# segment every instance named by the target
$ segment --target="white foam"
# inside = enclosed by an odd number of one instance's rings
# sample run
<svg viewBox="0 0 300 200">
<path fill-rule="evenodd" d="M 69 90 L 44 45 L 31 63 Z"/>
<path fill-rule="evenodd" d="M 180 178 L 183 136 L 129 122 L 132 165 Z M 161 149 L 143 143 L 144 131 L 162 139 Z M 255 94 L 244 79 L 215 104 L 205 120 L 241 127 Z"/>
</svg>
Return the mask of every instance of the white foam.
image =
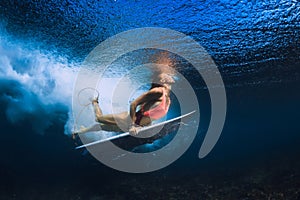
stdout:
<svg viewBox="0 0 300 200">
<path fill-rule="evenodd" d="M 27 91 L 36 95 L 45 106 L 58 103 L 67 106 L 71 111 L 71 105 L 73 86 L 77 73 L 78 69 L 77 65 L 68 61 L 67 59 L 55 56 L 50 53 L 43 53 L 33 47 L 28 48 L 28 43 L 24 43 L 20 42 L 12 42 L 11 37 L 9 40 L 6 38 L 6 34 L 0 33 L 0 79 L 13 80 L 19 82 Z M 14 123 L 17 118 L 14 119 L 14 116 L 8 116 Z"/>
</svg>

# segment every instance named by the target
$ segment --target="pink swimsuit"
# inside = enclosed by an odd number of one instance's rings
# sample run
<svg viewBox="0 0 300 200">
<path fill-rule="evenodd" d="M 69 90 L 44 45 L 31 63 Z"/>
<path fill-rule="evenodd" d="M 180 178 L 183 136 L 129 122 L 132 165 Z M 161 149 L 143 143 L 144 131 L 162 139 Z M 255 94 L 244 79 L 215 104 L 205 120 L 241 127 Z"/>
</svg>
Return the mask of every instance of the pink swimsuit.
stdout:
<svg viewBox="0 0 300 200">
<path fill-rule="evenodd" d="M 167 114 L 169 107 L 170 104 L 167 104 L 167 101 L 166 96 L 164 91 L 163 93 L 163 97 L 161 103 L 155 107 L 147 111 L 144 111 L 144 109 L 142 106 L 142 111 L 144 116 L 150 117 L 152 119 L 156 120 L 160 118 L 161 118 Z"/>
</svg>

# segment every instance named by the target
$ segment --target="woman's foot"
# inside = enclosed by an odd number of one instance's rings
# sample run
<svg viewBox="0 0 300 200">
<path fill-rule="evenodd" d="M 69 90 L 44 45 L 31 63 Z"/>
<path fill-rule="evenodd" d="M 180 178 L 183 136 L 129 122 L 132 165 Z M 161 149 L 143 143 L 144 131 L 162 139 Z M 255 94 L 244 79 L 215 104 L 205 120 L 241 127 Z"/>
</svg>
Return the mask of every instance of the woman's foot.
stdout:
<svg viewBox="0 0 300 200">
<path fill-rule="evenodd" d="M 98 100 L 98 96 L 95 98 L 89 98 L 89 100 L 93 103 L 91 104 L 96 104 L 94 103 L 98 104 L 99 103 Z"/>
<path fill-rule="evenodd" d="M 77 132 L 73 132 L 72 135 L 72 139 L 75 140 L 77 135 L 79 134 Z"/>
<path fill-rule="evenodd" d="M 84 126 L 80 126 L 80 130 L 72 133 L 72 139 L 74 139 L 75 140 L 78 135 L 82 133 L 85 133 L 86 128 Z"/>
</svg>

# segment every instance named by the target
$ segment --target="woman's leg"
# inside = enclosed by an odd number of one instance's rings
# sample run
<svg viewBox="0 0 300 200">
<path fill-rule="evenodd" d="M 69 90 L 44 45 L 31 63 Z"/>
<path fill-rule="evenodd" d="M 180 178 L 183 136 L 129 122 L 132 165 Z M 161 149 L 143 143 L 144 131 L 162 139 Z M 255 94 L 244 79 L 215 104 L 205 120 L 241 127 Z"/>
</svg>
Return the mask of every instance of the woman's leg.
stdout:
<svg viewBox="0 0 300 200">
<path fill-rule="evenodd" d="M 81 127 L 79 131 L 78 131 L 73 134 L 81 134 L 89 132 L 94 132 L 103 130 L 105 131 L 118 132 L 122 132 L 122 131 L 119 127 L 115 125 L 100 124 L 96 124 L 89 127 Z"/>
<path fill-rule="evenodd" d="M 117 114 L 113 114 L 103 115 L 101 108 L 100 108 L 97 100 L 93 100 L 92 103 L 94 110 L 95 117 L 95 121 L 99 123 L 87 128 L 83 127 L 78 131 L 73 133 L 73 136 L 77 134 L 79 134 L 96 131 L 105 130 L 103 131 L 120 132 L 128 132 L 131 124 L 131 119 L 128 112 L 125 112 Z M 138 125 L 143 126 L 147 126 L 147 125 L 151 124 L 151 120 L 149 117 L 141 116 L 141 118 L 139 121 Z"/>
<path fill-rule="evenodd" d="M 101 125 L 100 124 L 96 124 L 90 127 L 83 127 L 83 125 L 80 129 L 80 131 L 74 133 L 76 134 L 80 134 L 90 132 L 103 130 L 101 129 Z"/>
<path fill-rule="evenodd" d="M 96 99 L 92 101 L 95 117 L 95 121 L 99 123 L 94 125 L 90 127 L 81 127 L 80 130 L 72 133 L 74 139 L 77 134 L 80 134 L 90 132 L 103 130 L 105 131 L 120 132 L 124 132 L 128 131 L 128 119 L 129 115 L 128 112 L 125 112 L 117 114 L 111 115 L 113 114 L 107 115 L 103 115 L 101 108 L 100 108 L 98 103 L 98 99 Z"/>
<path fill-rule="evenodd" d="M 113 114 L 103 115 L 102 111 L 97 100 L 93 100 L 92 104 L 94 109 L 95 119 L 96 122 L 108 125 L 116 125 L 121 123 L 122 125 L 125 121 L 127 124 L 129 114 L 127 113 L 129 112 L 124 112 L 116 114 Z"/>
<path fill-rule="evenodd" d="M 124 112 L 116 114 L 113 114 L 103 115 L 102 111 L 97 100 L 93 100 L 92 103 L 94 110 L 95 117 L 95 121 L 101 124 L 101 130 L 109 131 L 126 132 L 129 130 L 129 126 L 131 123 L 131 119 L 128 112 Z"/>
<path fill-rule="evenodd" d="M 72 134 L 72 138 L 75 139 L 77 134 L 82 134 L 90 132 L 95 132 L 103 130 L 105 131 L 114 132 L 126 132 L 128 131 L 123 131 L 123 130 L 118 127 L 120 126 L 114 125 L 100 124 L 96 124 L 89 127 L 84 127 L 82 126 L 79 131 L 73 132 Z"/>
</svg>

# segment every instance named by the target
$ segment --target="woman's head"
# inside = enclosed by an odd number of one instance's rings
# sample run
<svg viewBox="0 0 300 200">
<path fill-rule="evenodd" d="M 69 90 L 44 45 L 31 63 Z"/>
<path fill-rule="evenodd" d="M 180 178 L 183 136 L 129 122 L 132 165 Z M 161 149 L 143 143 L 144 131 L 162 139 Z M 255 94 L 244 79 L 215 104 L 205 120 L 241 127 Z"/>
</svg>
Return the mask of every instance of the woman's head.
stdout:
<svg viewBox="0 0 300 200">
<path fill-rule="evenodd" d="M 164 74 L 159 74 L 157 78 L 159 84 L 166 84 L 170 85 L 175 83 L 175 82 L 172 76 L 168 74 L 162 73 Z"/>
<path fill-rule="evenodd" d="M 175 74 L 175 70 L 171 67 L 167 65 L 157 64 L 153 71 L 153 73 L 152 77 L 153 83 L 159 84 L 164 85 L 162 84 L 166 84 L 170 85 L 175 83 L 175 81 L 173 77 Z"/>
<path fill-rule="evenodd" d="M 175 82 L 172 76 L 168 74 L 158 74 L 155 78 L 155 80 L 153 80 L 151 88 L 160 87 L 164 87 L 169 90 L 171 90 L 172 83 L 173 85 Z"/>
</svg>

